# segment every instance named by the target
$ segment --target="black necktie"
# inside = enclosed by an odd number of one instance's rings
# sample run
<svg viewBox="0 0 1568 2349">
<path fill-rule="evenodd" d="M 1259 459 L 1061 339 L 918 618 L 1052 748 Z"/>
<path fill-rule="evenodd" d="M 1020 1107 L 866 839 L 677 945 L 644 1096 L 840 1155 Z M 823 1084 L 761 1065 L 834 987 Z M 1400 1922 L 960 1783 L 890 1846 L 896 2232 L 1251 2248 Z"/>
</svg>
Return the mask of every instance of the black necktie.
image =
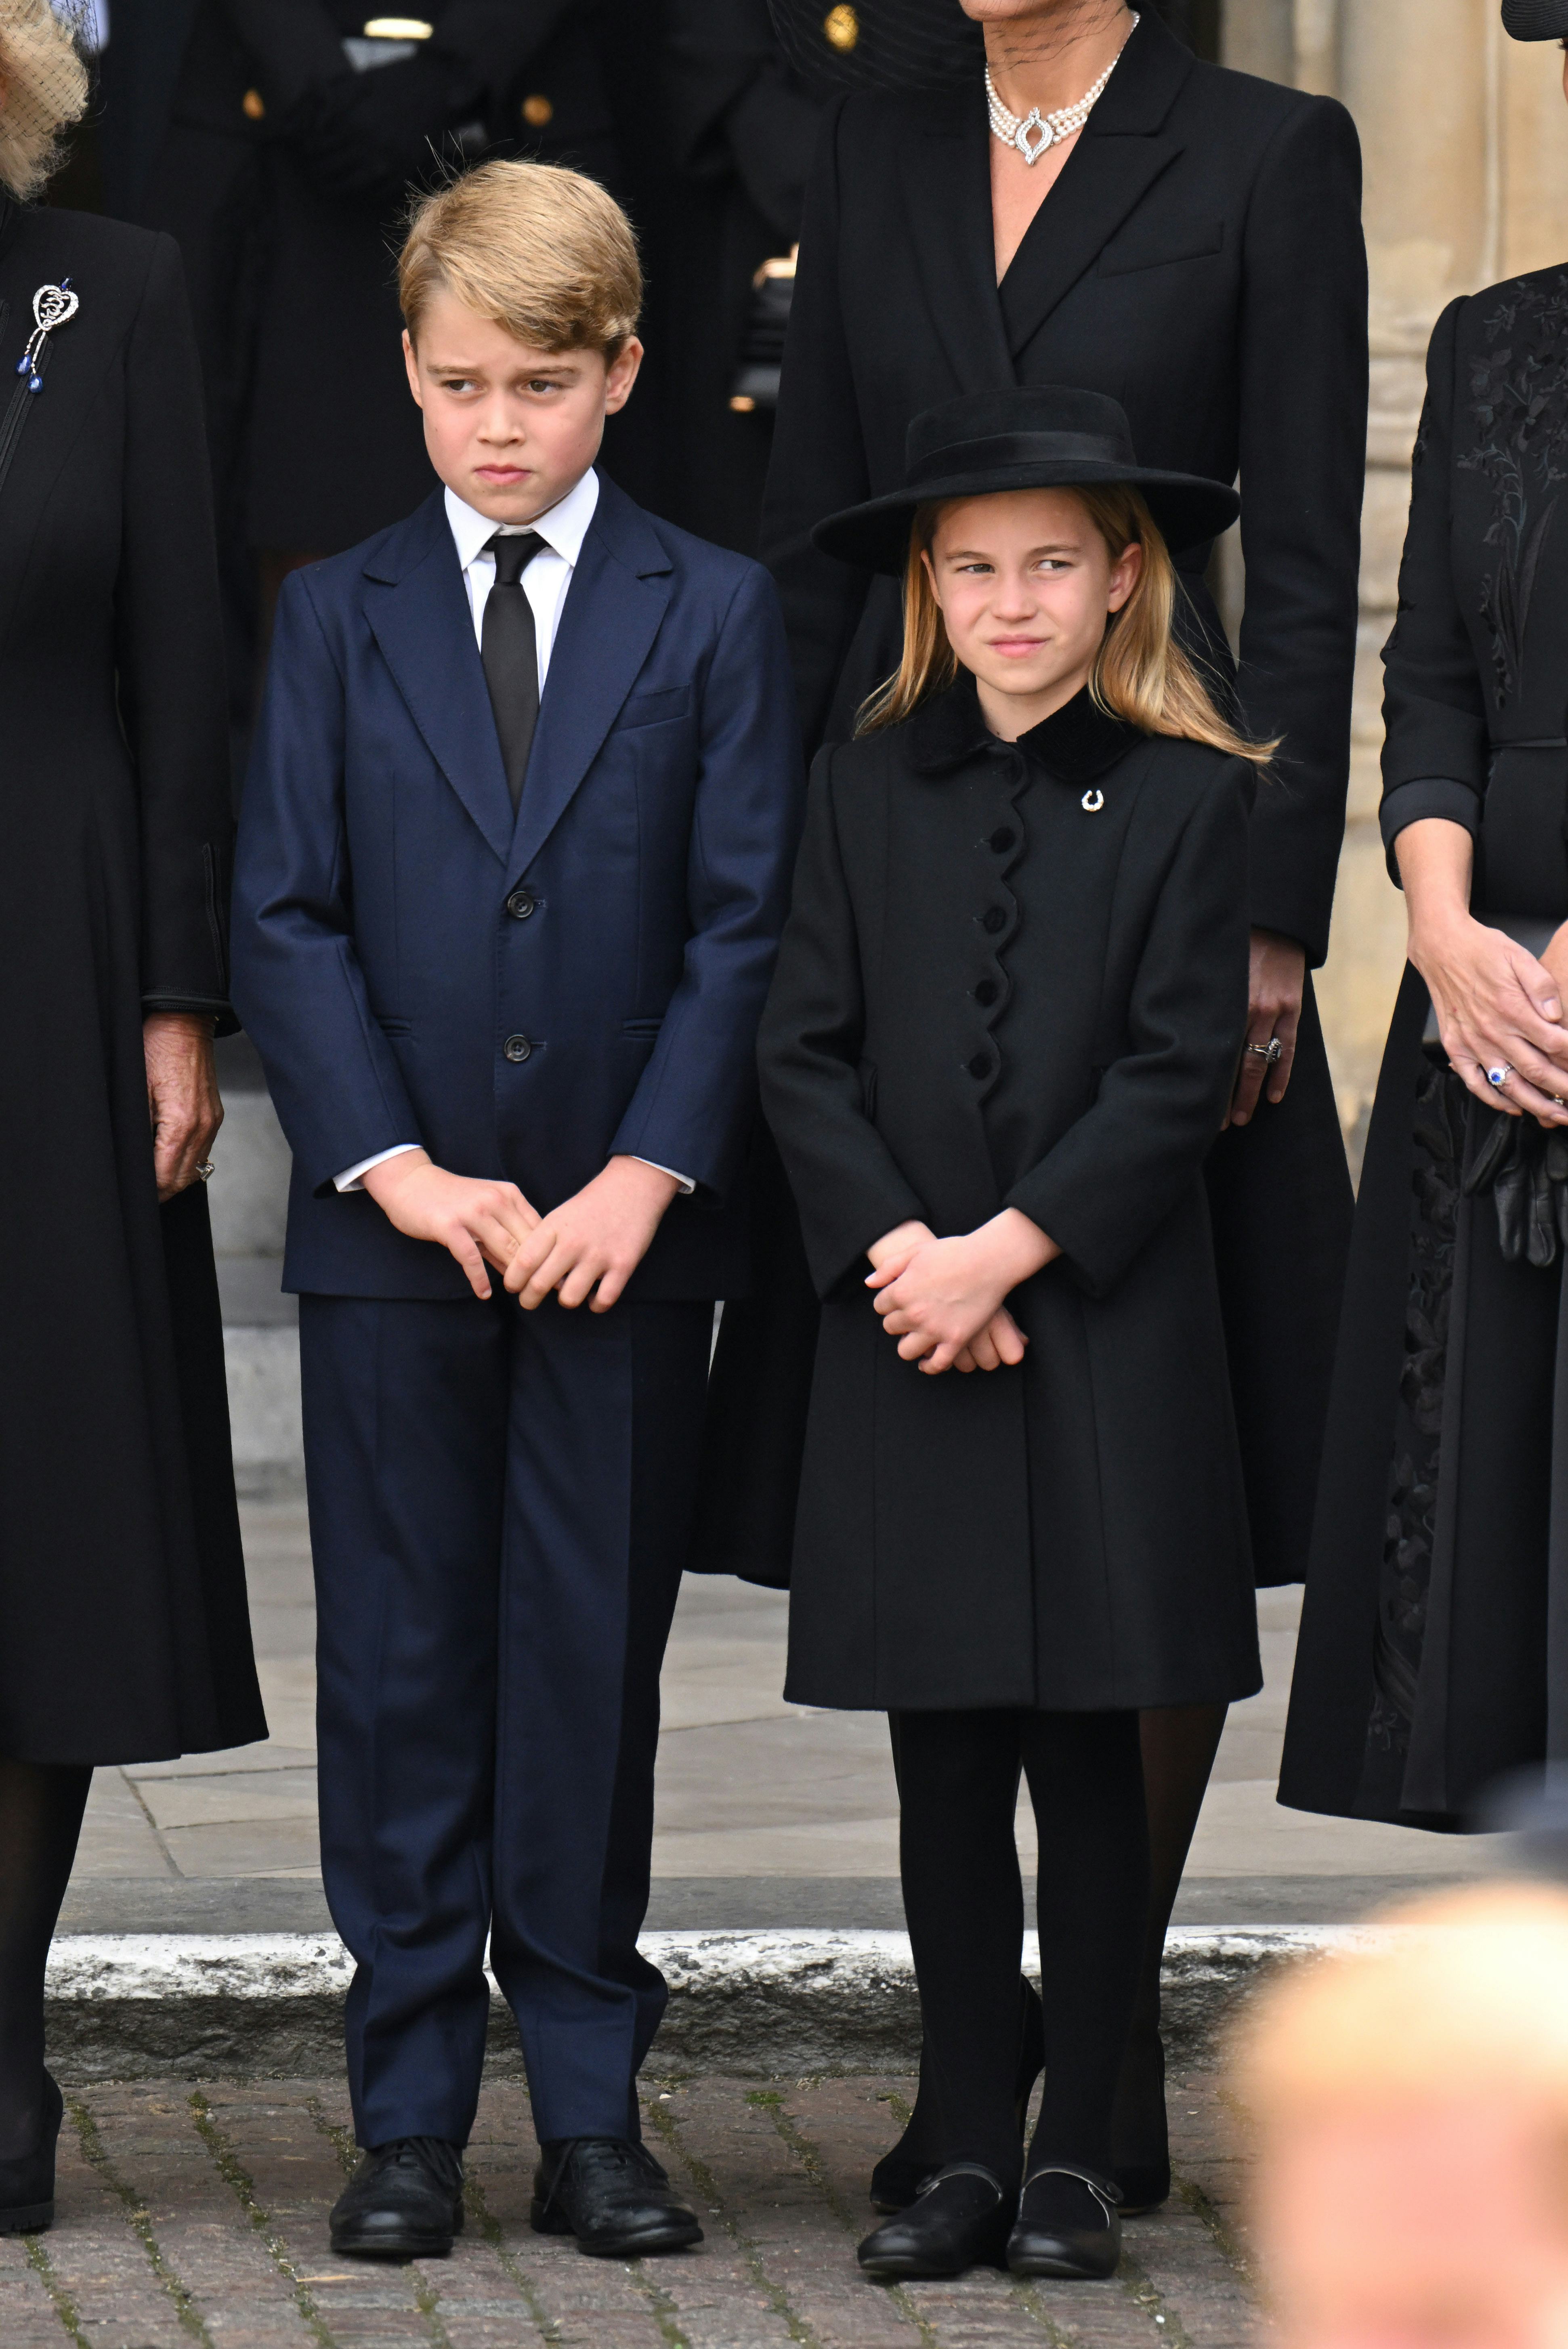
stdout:
<svg viewBox="0 0 1568 2349">
<path fill-rule="evenodd" d="M 547 543 L 535 533 L 508 533 L 498 531 L 486 544 L 495 560 L 495 579 L 484 607 L 481 634 L 481 657 L 513 808 L 518 807 L 540 708 L 537 637 L 532 610 L 522 582 L 522 571 Z"/>
</svg>

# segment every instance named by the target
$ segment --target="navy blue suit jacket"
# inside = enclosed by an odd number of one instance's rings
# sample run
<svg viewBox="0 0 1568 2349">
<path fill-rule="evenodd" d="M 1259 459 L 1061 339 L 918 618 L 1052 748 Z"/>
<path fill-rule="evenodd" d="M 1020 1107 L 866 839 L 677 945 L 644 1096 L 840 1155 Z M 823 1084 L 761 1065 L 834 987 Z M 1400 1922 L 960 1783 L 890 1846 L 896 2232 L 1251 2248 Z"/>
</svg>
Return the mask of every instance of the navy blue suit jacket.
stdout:
<svg viewBox="0 0 1568 2349">
<path fill-rule="evenodd" d="M 699 1188 L 671 1206 L 630 1293 L 673 1299 L 738 1294 L 748 1275 L 741 1174 L 753 1108 L 755 1038 L 787 904 L 802 789 L 791 680 L 774 592 L 761 567 L 648 516 L 605 479 L 564 603 L 515 821 L 459 559 L 438 491 L 407 521 L 343 555 L 290 575 L 279 602 L 266 696 L 242 812 L 234 901 L 232 998 L 261 1053 L 294 1160 L 284 1286 L 294 1290 L 426 1299 L 472 1294 L 447 1251 L 401 1236 L 366 1194 L 337 1194 L 335 1174 L 394 1143 L 418 1140 L 449 1170 L 511 1180 L 546 1211 L 624 1152 L 682 1172 Z"/>
</svg>

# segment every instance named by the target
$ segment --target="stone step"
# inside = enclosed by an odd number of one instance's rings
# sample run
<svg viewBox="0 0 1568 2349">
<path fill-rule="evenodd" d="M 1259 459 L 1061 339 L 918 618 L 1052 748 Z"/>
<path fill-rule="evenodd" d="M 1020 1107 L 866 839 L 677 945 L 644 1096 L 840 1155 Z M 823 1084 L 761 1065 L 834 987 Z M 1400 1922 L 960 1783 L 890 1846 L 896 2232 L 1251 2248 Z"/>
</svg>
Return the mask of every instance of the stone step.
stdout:
<svg viewBox="0 0 1568 2349">
<path fill-rule="evenodd" d="M 341 2060 L 342 2008 L 353 1962 L 333 1932 L 218 1935 L 62 1935 L 50 1952 L 46 2013 L 50 2064 L 64 2080 L 302 2076 L 336 2069 Z M 777 2077 L 913 2069 L 919 2058 L 919 2013 L 907 1935 L 893 1930 L 650 1930 L 639 1945 L 669 1981 L 671 1998 L 655 2063 L 661 2074 Z M 1166 1941 L 1163 1996 L 1165 2040 L 1174 2060 L 1190 2061 L 1210 2048 L 1236 2002 L 1270 1966 L 1363 1940 L 1366 1928 L 1279 1925 L 1171 1930 Z M 492 1979 L 490 2068 L 500 2078 L 521 2075 L 516 2034 Z M 1037 1941 L 1026 1936 L 1025 1970 L 1037 1974 Z"/>
</svg>

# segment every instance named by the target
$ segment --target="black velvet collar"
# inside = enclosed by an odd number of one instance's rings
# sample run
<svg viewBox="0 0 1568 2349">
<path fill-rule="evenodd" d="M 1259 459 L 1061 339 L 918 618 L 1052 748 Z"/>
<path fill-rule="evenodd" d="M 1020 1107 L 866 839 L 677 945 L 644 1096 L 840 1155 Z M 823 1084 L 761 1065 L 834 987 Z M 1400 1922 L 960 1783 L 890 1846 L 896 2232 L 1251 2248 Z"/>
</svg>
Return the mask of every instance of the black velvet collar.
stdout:
<svg viewBox="0 0 1568 2349">
<path fill-rule="evenodd" d="M 1018 738 L 1017 748 L 1047 773 L 1072 785 L 1088 781 L 1109 771 L 1142 738 L 1138 730 L 1102 710 L 1085 688 L 1056 713 Z M 920 706 L 910 721 L 912 762 L 922 771 L 938 772 L 950 770 L 1001 745 L 985 724 L 971 675 L 962 671 L 954 684 Z"/>
</svg>

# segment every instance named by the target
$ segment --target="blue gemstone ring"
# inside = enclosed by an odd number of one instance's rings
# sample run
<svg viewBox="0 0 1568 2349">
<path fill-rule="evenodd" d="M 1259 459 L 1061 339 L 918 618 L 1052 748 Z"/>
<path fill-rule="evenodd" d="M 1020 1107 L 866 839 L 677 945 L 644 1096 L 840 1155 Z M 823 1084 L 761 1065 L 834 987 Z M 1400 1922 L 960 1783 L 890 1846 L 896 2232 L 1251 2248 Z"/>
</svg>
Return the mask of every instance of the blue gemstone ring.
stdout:
<svg viewBox="0 0 1568 2349">
<path fill-rule="evenodd" d="M 1487 1070 L 1485 1073 L 1487 1081 L 1496 1090 L 1501 1091 L 1507 1080 L 1514 1071 L 1511 1064 L 1503 1063 Z"/>
</svg>

